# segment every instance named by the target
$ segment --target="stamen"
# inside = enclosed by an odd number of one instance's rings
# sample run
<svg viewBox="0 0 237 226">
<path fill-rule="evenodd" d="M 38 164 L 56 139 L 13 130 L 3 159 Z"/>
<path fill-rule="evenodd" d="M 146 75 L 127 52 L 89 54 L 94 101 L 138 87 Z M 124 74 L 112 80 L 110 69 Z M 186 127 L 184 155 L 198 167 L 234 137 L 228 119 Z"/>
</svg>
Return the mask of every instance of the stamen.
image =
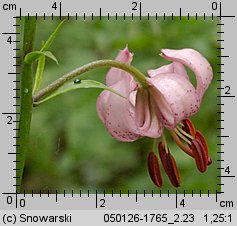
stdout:
<svg viewBox="0 0 237 226">
<path fill-rule="evenodd" d="M 194 137 L 195 137 L 196 132 L 195 127 L 191 120 L 187 119 L 185 119 L 181 122 L 183 122 L 183 129 Z"/>
<path fill-rule="evenodd" d="M 195 138 L 190 134 L 189 134 L 183 130 L 183 129 L 178 126 L 176 126 L 176 130 L 177 129 L 184 135 L 192 140 L 193 139 Z"/>
<path fill-rule="evenodd" d="M 192 157 L 193 157 L 192 150 L 188 147 L 182 143 L 182 142 L 174 131 L 170 131 L 173 138 L 179 147 L 187 154 Z"/>
<path fill-rule="evenodd" d="M 168 149 L 168 154 L 166 151 L 163 146 L 161 142 L 160 142 L 158 146 L 159 153 L 162 164 L 167 175 L 170 181 L 174 187 L 179 187 L 180 185 L 180 178 L 177 166 L 175 160 L 171 154 L 169 150 Z"/>
<path fill-rule="evenodd" d="M 191 148 L 193 153 L 196 164 L 197 167 L 200 172 L 205 172 L 207 168 L 208 161 L 208 157 L 204 147 L 200 141 L 196 139 L 195 138 L 192 142 Z"/>
<path fill-rule="evenodd" d="M 157 156 L 153 153 L 155 152 L 150 152 L 148 158 L 148 169 L 150 177 L 153 182 L 157 187 L 161 187 L 163 183 L 159 167 L 158 160 Z"/>
<path fill-rule="evenodd" d="M 156 149 L 158 144 L 158 139 L 153 139 L 152 150 L 152 152 L 155 152 Z"/>
<path fill-rule="evenodd" d="M 166 138 L 163 132 L 162 134 L 162 141 L 163 141 L 166 153 L 169 153 L 169 149 L 167 143 Z"/>
<path fill-rule="evenodd" d="M 203 146 L 205 151 L 208 158 L 208 163 L 206 164 L 210 165 L 212 162 L 211 158 L 208 153 L 208 146 L 205 138 L 202 133 L 198 130 L 197 129 L 195 136 L 195 138 L 201 142 Z"/>
<path fill-rule="evenodd" d="M 174 130 L 178 136 L 184 140 L 187 144 L 191 145 L 191 142 L 180 132 L 179 131 L 179 130 L 175 128 Z"/>
</svg>

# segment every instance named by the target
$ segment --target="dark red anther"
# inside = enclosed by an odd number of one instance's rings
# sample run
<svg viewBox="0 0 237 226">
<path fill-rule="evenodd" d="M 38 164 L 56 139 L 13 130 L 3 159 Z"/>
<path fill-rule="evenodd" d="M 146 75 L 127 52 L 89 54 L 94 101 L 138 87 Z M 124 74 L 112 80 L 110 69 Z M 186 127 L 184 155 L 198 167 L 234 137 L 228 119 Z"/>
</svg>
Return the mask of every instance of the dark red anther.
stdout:
<svg viewBox="0 0 237 226">
<path fill-rule="evenodd" d="M 195 137 L 196 132 L 195 127 L 191 120 L 187 119 L 185 119 L 182 121 L 183 125 L 182 128 L 189 134 L 193 137 Z"/>
<path fill-rule="evenodd" d="M 167 175 L 170 181 L 174 187 L 179 187 L 180 185 L 180 178 L 177 166 L 175 160 L 169 151 L 168 153 L 167 153 L 164 148 L 161 142 L 160 142 L 158 146 L 159 153 L 162 164 Z"/>
<path fill-rule="evenodd" d="M 195 136 L 195 138 L 201 142 L 205 150 L 206 154 L 208 158 L 207 166 L 208 164 L 209 166 L 212 162 L 212 161 L 208 153 L 208 146 L 205 138 L 202 133 L 198 130 L 197 129 Z"/>
<path fill-rule="evenodd" d="M 192 151 L 196 164 L 197 167 L 200 172 L 205 172 L 207 168 L 208 160 L 208 156 L 206 152 L 205 148 L 201 142 L 201 141 L 197 139 L 193 139 L 191 142 L 191 147 Z"/>
<path fill-rule="evenodd" d="M 150 177 L 155 185 L 158 187 L 161 187 L 163 182 L 162 179 L 159 166 L 158 162 L 158 158 L 157 157 L 154 153 L 155 152 L 150 152 L 148 156 L 148 169 Z"/>
</svg>

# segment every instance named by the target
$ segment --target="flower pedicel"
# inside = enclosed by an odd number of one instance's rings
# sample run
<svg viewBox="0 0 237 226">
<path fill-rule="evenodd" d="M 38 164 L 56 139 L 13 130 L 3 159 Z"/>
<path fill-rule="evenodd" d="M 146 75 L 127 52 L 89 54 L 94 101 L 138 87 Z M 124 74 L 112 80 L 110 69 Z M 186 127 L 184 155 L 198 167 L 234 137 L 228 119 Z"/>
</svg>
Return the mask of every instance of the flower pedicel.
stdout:
<svg viewBox="0 0 237 226">
<path fill-rule="evenodd" d="M 173 186 L 178 187 L 180 184 L 180 177 L 176 163 L 168 147 L 163 130 L 167 128 L 180 148 L 189 155 L 194 158 L 197 168 L 200 172 L 205 172 L 207 168 L 211 163 L 211 159 L 208 153 L 208 148 L 206 140 L 200 131 L 196 130 L 189 117 L 195 114 L 199 109 L 202 98 L 212 79 L 212 68 L 206 59 L 198 52 L 192 49 L 184 49 L 178 50 L 162 49 L 160 56 L 173 62 L 154 70 L 148 70 L 149 77 L 146 78 L 147 87 L 141 87 L 133 78 L 129 73 L 117 68 L 111 68 L 106 76 L 106 85 L 122 94 L 125 98 L 117 95 L 106 90 L 101 93 L 97 101 L 97 111 L 100 118 L 105 125 L 109 133 L 118 140 L 125 142 L 131 142 L 143 137 L 149 137 L 154 138 L 153 150 L 149 153 L 148 160 L 148 170 L 151 178 L 156 186 L 162 187 L 162 179 L 159 167 L 158 159 L 154 152 L 154 148 L 158 146 L 158 153 L 165 171 Z M 133 57 L 127 47 L 119 53 L 115 60 L 130 64 Z M 190 81 L 184 66 L 186 66 L 192 70 L 196 77 L 196 87 L 194 87 Z M 158 137 L 162 137 L 162 142 L 157 143 Z"/>
</svg>

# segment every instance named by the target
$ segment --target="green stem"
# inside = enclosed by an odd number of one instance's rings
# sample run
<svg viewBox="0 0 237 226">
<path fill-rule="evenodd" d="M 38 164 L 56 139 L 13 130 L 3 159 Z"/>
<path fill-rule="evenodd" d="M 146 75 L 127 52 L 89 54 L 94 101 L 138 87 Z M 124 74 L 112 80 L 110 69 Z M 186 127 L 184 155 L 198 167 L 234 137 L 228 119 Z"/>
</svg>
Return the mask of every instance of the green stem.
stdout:
<svg viewBox="0 0 237 226">
<path fill-rule="evenodd" d="M 61 86 L 68 81 L 75 78 L 80 75 L 90 70 L 103 67 L 115 67 L 123 70 L 129 73 L 135 78 L 137 79 L 139 83 L 144 87 L 142 88 L 147 88 L 148 85 L 146 81 L 146 78 L 139 70 L 132 66 L 128 64 L 119 61 L 113 60 L 98 60 L 80 67 L 64 75 L 50 84 L 46 87 L 34 95 L 33 99 L 34 103 L 40 100 L 59 88 Z"/>
<path fill-rule="evenodd" d="M 16 161 L 17 159 L 16 165 L 16 169 L 18 169 L 16 172 L 16 178 L 17 192 L 20 192 L 22 182 L 23 172 L 24 172 L 25 158 L 26 151 L 29 139 L 29 134 L 31 121 L 32 111 L 32 69 L 31 64 L 23 63 L 22 69 L 21 80 L 21 99 L 20 120 L 18 129 L 17 150 Z M 32 18 L 28 19 L 25 17 L 24 35 L 23 46 L 24 56 L 32 51 L 34 41 L 36 24 L 36 20 Z"/>
</svg>

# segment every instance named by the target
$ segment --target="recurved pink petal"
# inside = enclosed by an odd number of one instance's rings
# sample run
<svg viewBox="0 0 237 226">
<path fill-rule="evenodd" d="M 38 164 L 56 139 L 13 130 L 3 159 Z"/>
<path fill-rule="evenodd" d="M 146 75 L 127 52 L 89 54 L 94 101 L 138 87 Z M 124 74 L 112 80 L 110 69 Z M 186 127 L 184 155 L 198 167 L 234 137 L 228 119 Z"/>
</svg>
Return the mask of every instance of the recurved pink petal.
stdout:
<svg viewBox="0 0 237 226">
<path fill-rule="evenodd" d="M 149 90 L 150 94 L 151 92 L 151 97 L 155 104 L 156 113 L 163 125 L 169 129 L 174 129 L 179 122 L 188 117 L 196 113 L 198 110 L 200 103 L 199 95 L 197 95 L 197 92 L 193 86 L 190 81 L 185 78 L 174 73 L 169 74 L 160 74 L 156 76 L 151 78 L 146 78 L 150 85 Z"/>
<path fill-rule="evenodd" d="M 159 74 L 170 73 L 175 73 L 180 75 L 178 76 L 183 76 L 184 78 L 189 79 L 189 78 L 185 69 L 185 68 L 182 63 L 176 62 L 174 62 L 168 65 L 165 65 L 156 69 L 151 69 L 147 71 L 147 72 L 149 76 L 149 77 L 153 77 L 159 75 Z"/>
<path fill-rule="evenodd" d="M 160 136 L 163 130 L 163 126 L 159 120 L 156 116 L 153 103 L 151 103 L 150 99 L 150 95 L 147 90 L 142 89 L 138 89 L 136 97 L 135 110 L 135 121 L 140 135 L 155 138 L 161 137 Z"/>
<path fill-rule="evenodd" d="M 126 77 L 130 77 L 132 81 L 133 79 L 133 78 L 130 74 L 123 70 L 116 68 L 111 68 L 108 72 L 106 76 L 106 84 L 109 86 L 113 85 L 122 79 L 124 79 Z M 127 46 L 122 50 L 121 50 L 115 59 L 115 60 L 120 61 L 125 63 L 130 64 L 133 58 L 133 55 L 129 50 Z"/>
<path fill-rule="evenodd" d="M 179 62 L 185 65 L 191 69 L 195 74 L 197 82 L 197 92 L 200 97 L 201 98 L 208 87 L 212 79 L 213 74 L 212 69 L 208 61 L 198 52 L 196 50 L 190 49 L 173 50 L 169 49 L 162 49 L 161 52 L 161 56 L 166 59 L 176 62 Z"/>
</svg>

